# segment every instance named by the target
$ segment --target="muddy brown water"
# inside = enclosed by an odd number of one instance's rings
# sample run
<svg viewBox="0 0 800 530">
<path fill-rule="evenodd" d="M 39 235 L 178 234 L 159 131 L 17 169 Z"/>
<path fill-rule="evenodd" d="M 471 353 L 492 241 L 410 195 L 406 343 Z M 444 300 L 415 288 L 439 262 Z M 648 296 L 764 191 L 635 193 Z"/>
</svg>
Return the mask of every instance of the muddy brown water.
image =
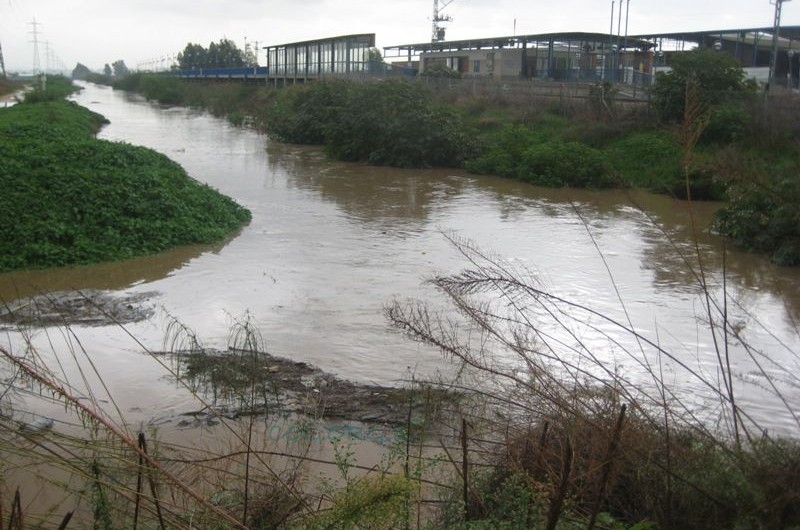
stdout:
<svg viewBox="0 0 800 530">
<path fill-rule="evenodd" d="M 86 349 L 88 356 L 77 355 L 78 363 L 93 361 L 124 415 L 148 422 L 197 408 L 191 397 L 165 377 L 164 368 L 142 352 L 142 346 L 160 349 L 169 314 L 195 330 L 206 346 L 225 349 L 233 319 L 250 315 L 271 353 L 311 363 L 348 380 L 379 384 L 396 384 L 412 372 L 428 375 L 450 368 L 437 350 L 410 341 L 388 328 L 382 309 L 391 299 L 412 297 L 441 302 L 422 282 L 433 274 L 455 272 L 467 265 L 441 233 L 451 231 L 530 269 L 553 292 L 622 319 L 621 297 L 637 330 L 684 356 L 684 361 L 714 377 L 716 358 L 704 324 L 702 291 L 680 257 L 696 251 L 687 204 L 644 192 L 557 190 L 537 188 L 509 180 L 471 175 L 455 170 L 401 170 L 329 161 L 319 149 L 278 144 L 251 130 L 237 128 L 197 110 L 159 107 L 136 96 L 90 85 L 73 99 L 111 120 L 99 137 L 151 147 L 177 161 L 195 178 L 231 196 L 253 212 L 253 222 L 222 245 L 183 248 L 121 263 L 0 275 L 0 297 L 6 301 L 45 291 L 92 288 L 131 293 L 149 292 L 157 316 L 123 330 L 115 326 L 72 328 L 72 334 L 54 328 L 34 331 L 32 340 L 41 350 Z M 800 270 L 774 267 L 765 257 L 730 251 L 726 265 L 732 317 L 746 333 L 749 343 L 789 368 L 775 372 L 792 407 L 800 409 L 800 390 L 791 375 L 799 368 Z M 731 350 L 741 401 L 768 428 L 797 435 L 798 428 L 785 407 L 758 387 L 763 384 L 744 350 L 734 343 Z M 695 204 L 699 250 L 714 291 L 719 292 L 723 266 L 721 240 L 707 230 L 718 203 Z M 698 407 L 713 406 L 697 387 L 676 370 L 672 380 Z M 23 347 L 20 334 L 6 332 L 0 342 L 18 351 Z M 589 344 L 606 345 L 603 337 L 583 336 Z M 613 330 L 605 330 L 621 342 L 632 341 Z M 637 371 L 630 361 L 621 362 L 620 370 Z M 75 379 L 78 370 L 65 367 L 66 375 Z"/>
</svg>

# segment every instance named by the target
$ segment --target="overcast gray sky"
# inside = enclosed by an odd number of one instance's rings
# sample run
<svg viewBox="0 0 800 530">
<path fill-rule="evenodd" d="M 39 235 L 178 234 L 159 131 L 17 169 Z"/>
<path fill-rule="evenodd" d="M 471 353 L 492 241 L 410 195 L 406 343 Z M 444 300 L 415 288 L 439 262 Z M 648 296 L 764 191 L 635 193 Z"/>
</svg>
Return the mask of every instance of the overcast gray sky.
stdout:
<svg viewBox="0 0 800 530">
<path fill-rule="evenodd" d="M 379 47 L 428 41 L 431 33 L 432 0 L 30 0 L 0 0 L 0 40 L 8 70 L 30 70 L 33 64 L 32 21 L 37 18 L 40 42 L 47 41 L 54 55 L 70 70 L 79 61 L 94 69 L 101 69 L 103 65 L 122 58 L 131 69 L 146 61 L 176 54 L 189 42 L 206 44 L 227 36 L 243 48 L 246 39 L 261 46 L 352 33 L 376 33 Z M 444 10 L 455 19 L 448 26 L 447 40 L 512 35 L 515 21 L 517 34 L 569 31 L 608 32 L 612 0 L 456 0 Z M 769 0 L 630 0 L 630 34 L 687 30 L 724 29 L 773 25 L 774 7 Z M 784 1 L 783 25 L 800 25 L 800 0 Z M 42 68 L 47 63 L 44 44 L 39 47 Z"/>
</svg>

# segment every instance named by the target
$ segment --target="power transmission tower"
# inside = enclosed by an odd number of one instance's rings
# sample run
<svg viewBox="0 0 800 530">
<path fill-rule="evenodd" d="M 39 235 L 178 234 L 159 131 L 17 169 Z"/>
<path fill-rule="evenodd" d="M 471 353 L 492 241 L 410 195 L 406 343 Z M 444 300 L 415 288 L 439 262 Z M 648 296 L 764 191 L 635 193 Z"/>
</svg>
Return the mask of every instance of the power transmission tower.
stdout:
<svg viewBox="0 0 800 530">
<path fill-rule="evenodd" d="M 5 79 L 7 76 L 4 61 L 2 49 L 2 45 L 0 43 L 0 72 L 2 72 L 2 77 Z"/>
<path fill-rule="evenodd" d="M 45 91 L 46 85 L 46 75 L 42 75 L 39 52 L 39 27 L 41 24 L 37 22 L 35 18 L 30 24 L 32 27 L 31 33 L 33 37 L 32 42 L 34 46 L 33 71 L 33 77 L 39 77 L 41 81 L 41 89 Z"/>
<path fill-rule="evenodd" d="M 456 0 L 434 0 L 433 16 L 432 21 L 432 43 L 439 42 L 445 40 L 445 28 L 440 24 L 452 21 L 452 17 L 440 14 L 443 10 Z"/>
<path fill-rule="evenodd" d="M 39 51 L 39 27 L 41 24 L 37 22 L 35 18 L 34 18 L 30 25 L 33 29 L 29 32 L 32 36 L 32 40 L 30 42 L 34 45 L 33 64 L 33 75 L 35 76 L 39 74 L 41 70 Z"/>
<path fill-rule="evenodd" d="M 51 69 L 51 63 L 52 53 L 49 41 L 44 41 L 45 51 L 45 64 L 44 71 L 45 75 L 49 74 Z"/>
</svg>

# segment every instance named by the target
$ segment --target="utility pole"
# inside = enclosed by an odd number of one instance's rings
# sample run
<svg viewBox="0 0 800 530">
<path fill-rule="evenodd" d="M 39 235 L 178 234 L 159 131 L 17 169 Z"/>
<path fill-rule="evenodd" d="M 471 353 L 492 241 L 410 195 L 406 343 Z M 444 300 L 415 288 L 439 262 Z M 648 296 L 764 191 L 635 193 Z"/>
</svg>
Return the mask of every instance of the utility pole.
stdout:
<svg viewBox="0 0 800 530">
<path fill-rule="evenodd" d="M 625 30 L 624 44 L 623 48 L 627 54 L 628 38 L 628 32 L 629 14 L 629 10 L 630 0 L 626 0 L 626 10 L 625 21 L 626 23 Z M 626 79 L 625 74 L 625 64 L 623 64 L 623 81 L 627 80 Z M 627 61 L 624 62 L 627 63 Z"/>
<path fill-rule="evenodd" d="M 625 28 L 624 47 L 627 48 L 628 38 L 629 15 L 629 10 L 630 0 L 626 0 L 626 11 L 625 20 L 626 24 Z"/>
<path fill-rule="evenodd" d="M 614 79 L 616 82 L 620 82 L 620 69 L 621 51 L 621 47 L 622 43 L 620 39 L 621 32 L 622 10 L 622 0 L 619 0 L 618 20 L 616 38 L 616 57 L 615 64 Z"/>
<path fill-rule="evenodd" d="M 768 84 L 770 92 L 774 85 L 777 66 L 777 62 L 779 42 L 780 25 L 781 21 L 782 4 L 791 0 L 773 0 L 775 7 L 775 12 L 773 36 L 772 51 L 772 55 L 770 63 L 769 79 Z"/>
<path fill-rule="evenodd" d="M 607 79 L 609 73 L 613 72 L 613 27 L 615 8 L 615 0 L 612 0 L 611 5 L 611 16 L 608 49 L 604 57 L 603 66 L 603 80 Z M 610 57 L 611 61 L 608 61 Z M 613 82 L 613 77 L 611 81 Z"/>
</svg>

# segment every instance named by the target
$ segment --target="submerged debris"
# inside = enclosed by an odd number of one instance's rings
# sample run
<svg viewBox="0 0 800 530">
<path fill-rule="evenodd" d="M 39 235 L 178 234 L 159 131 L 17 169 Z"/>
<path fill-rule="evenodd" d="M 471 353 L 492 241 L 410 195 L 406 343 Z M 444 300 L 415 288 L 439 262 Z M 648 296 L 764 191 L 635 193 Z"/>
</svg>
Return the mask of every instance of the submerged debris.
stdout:
<svg viewBox="0 0 800 530">
<path fill-rule="evenodd" d="M 440 389 L 434 399 L 431 395 L 432 390 L 425 388 L 403 388 L 360 384 L 340 379 L 304 362 L 297 362 L 261 352 L 230 350 L 180 353 L 176 354 L 180 367 L 180 377 L 198 391 L 214 397 L 214 411 L 204 410 L 186 414 L 194 417 L 198 426 L 212 416 L 235 417 L 241 415 L 273 413 L 294 414 L 371 423 L 403 424 L 408 421 L 410 407 L 414 419 L 436 403 L 441 404 L 443 396 Z M 183 426 L 189 426 L 192 422 L 185 422 Z"/>
<path fill-rule="evenodd" d="M 19 429 L 21 431 L 29 433 L 36 433 L 51 429 L 54 425 L 54 419 L 47 417 L 41 416 L 32 420 L 32 421 L 20 424 Z"/>
<path fill-rule="evenodd" d="M 148 303 L 155 293 L 151 292 L 119 295 L 110 291 L 90 290 L 49 293 L 18 300 L 10 304 L 0 305 L 0 330 L 14 329 L 20 327 L 41 327 L 71 325 L 100 326 L 119 324 L 127 324 L 148 319 L 154 314 L 154 307 Z"/>
</svg>

